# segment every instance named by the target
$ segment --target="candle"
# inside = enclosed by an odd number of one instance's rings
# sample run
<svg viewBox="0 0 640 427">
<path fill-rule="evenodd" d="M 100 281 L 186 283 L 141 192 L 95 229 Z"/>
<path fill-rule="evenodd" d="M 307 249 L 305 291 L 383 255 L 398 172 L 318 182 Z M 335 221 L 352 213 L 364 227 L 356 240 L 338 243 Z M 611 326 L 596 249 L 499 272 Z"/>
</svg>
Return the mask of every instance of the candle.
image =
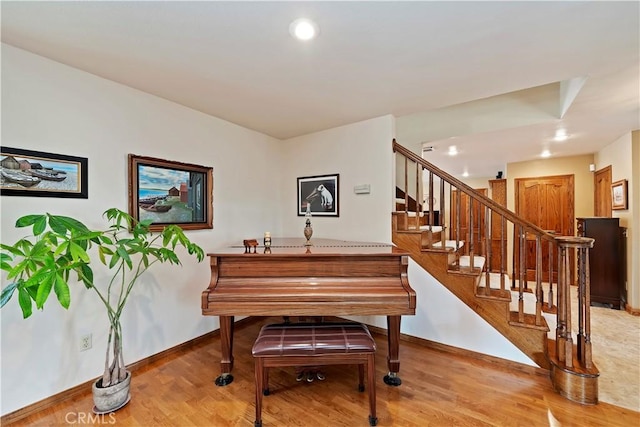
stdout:
<svg viewBox="0 0 640 427">
<path fill-rule="evenodd" d="M 310 213 L 310 209 L 311 203 L 309 202 L 307 202 L 306 208 L 306 212 L 309 213 Z"/>
</svg>

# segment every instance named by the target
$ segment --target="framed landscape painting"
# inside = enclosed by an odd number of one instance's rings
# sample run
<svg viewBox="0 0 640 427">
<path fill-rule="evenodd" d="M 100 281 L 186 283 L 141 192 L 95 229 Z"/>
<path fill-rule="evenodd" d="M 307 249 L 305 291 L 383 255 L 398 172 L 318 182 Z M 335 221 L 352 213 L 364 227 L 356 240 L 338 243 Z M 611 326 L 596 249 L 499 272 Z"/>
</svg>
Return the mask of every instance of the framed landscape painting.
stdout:
<svg viewBox="0 0 640 427">
<path fill-rule="evenodd" d="M 320 216 L 339 217 L 339 174 L 333 174 L 331 175 L 301 177 L 297 178 L 298 195 L 297 196 L 297 216 L 304 216 L 308 209 L 313 216 Z"/>
<path fill-rule="evenodd" d="M 137 220 L 152 220 L 151 230 L 161 230 L 165 225 L 176 224 L 186 230 L 213 228 L 213 168 L 191 164 L 129 154 L 129 213 Z"/>
<path fill-rule="evenodd" d="M 10 196 L 23 196 L 69 198 L 88 198 L 88 158 L 7 147 L 2 146 L 0 150 L 0 194 Z"/>
</svg>

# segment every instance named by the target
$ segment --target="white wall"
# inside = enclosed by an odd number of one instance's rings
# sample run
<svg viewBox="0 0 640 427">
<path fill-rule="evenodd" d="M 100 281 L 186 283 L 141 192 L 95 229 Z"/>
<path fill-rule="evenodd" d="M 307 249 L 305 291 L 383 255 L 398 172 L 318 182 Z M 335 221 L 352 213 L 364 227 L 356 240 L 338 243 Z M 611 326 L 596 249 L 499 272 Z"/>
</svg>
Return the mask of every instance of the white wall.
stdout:
<svg viewBox="0 0 640 427">
<path fill-rule="evenodd" d="M 635 247 L 633 237 L 638 231 L 634 229 L 634 215 L 639 215 L 634 209 L 634 186 L 640 185 L 640 183 L 634 182 L 632 147 L 632 133 L 627 133 L 622 136 L 612 143 L 598 152 L 594 157 L 596 165 L 596 171 L 610 165 L 611 165 L 612 183 L 626 178 L 628 187 L 628 209 L 624 210 L 612 210 L 612 216 L 620 219 L 620 227 L 627 227 L 627 238 L 626 242 L 627 254 L 627 301 L 630 306 L 636 310 L 640 309 L 640 283 L 635 282 L 634 268 L 636 268 L 638 257 L 637 252 L 640 248 Z"/>
<path fill-rule="evenodd" d="M 297 216 L 297 177 L 332 174 L 339 173 L 339 217 L 313 217 L 312 222 L 315 238 L 331 238 L 347 240 L 375 241 L 386 243 L 391 243 L 391 215 L 394 190 L 392 141 L 394 129 L 394 121 L 392 116 L 381 117 L 291 139 L 284 141 L 283 161 L 281 166 L 282 180 L 280 186 L 283 192 L 284 208 L 282 229 L 285 236 L 303 236 L 304 218 Z M 353 187 L 362 184 L 370 184 L 371 194 L 355 194 Z"/>
<path fill-rule="evenodd" d="M 206 252 L 226 242 L 239 242 L 242 238 L 260 236 L 265 228 L 279 234 L 279 223 L 272 219 L 280 216 L 279 192 L 272 198 L 273 182 L 259 165 L 279 163 L 280 141 L 164 100 L 3 44 L 2 49 L 2 146 L 87 157 L 89 174 L 89 199 L 69 199 L 18 197 L 1 197 L 1 229 L 3 242 L 13 242 L 24 234 L 12 228 L 16 219 L 24 214 L 47 212 L 78 217 L 91 227 L 102 227 L 101 213 L 109 207 L 127 208 L 127 154 L 131 153 L 214 167 L 214 229 L 187 232 Z M 15 300 L 1 310 L 1 411 L 3 415 L 98 376 L 103 368 L 107 318 L 93 294 L 88 294 L 80 286 L 73 286 L 69 314 L 52 298 L 48 307 L 24 321 Z M 199 264 L 184 255 L 182 267 L 158 266 L 145 277 L 139 290 L 133 293 L 124 320 L 125 362 L 131 363 L 218 328 L 218 318 L 201 316 L 200 296 L 211 278 L 207 260 Z M 93 349 L 83 352 L 78 351 L 79 336 L 93 332 Z M 218 373 L 218 365 L 212 362 L 210 375 L 213 380 Z"/>
</svg>

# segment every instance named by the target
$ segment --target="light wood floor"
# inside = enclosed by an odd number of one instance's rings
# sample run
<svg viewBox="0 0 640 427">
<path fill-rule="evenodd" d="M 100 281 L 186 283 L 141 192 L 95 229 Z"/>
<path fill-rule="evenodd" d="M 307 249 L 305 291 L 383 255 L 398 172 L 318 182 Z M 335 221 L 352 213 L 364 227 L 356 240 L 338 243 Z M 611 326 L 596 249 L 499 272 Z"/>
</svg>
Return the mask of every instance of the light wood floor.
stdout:
<svg viewBox="0 0 640 427">
<path fill-rule="evenodd" d="M 534 369 L 517 369 L 510 365 L 470 358 L 427 347 L 419 343 L 402 341 L 400 350 L 402 386 L 388 387 L 381 381 L 386 371 L 387 337 L 375 335 L 378 343 L 377 362 L 377 406 L 379 426 L 640 426 L 640 413 L 606 403 L 586 407 L 571 402 L 554 393 L 549 379 Z M 84 395 L 21 420 L 13 425 L 46 426 L 65 425 L 178 426 L 252 426 L 255 416 L 253 365 L 251 347 L 261 325 L 278 319 L 259 319 L 236 327 L 234 382 L 225 388 L 212 384 L 219 371 L 220 349 L 218 337 L 145 366 L 134 373 L 130 403 L 114 414 L 97 417 L 91 413 L 92 403 L 90 390 Z M 348 366 L 332 366 L 325 369 L 327 380 L 310 384 L 296 382 L 293 368 L 271 369 L 270 380 L 271 395 L 263 399 L 263 426 L 368 426 L 368 408 L 367 393 L 357 392 L 357 368 Z"/>
</svg>

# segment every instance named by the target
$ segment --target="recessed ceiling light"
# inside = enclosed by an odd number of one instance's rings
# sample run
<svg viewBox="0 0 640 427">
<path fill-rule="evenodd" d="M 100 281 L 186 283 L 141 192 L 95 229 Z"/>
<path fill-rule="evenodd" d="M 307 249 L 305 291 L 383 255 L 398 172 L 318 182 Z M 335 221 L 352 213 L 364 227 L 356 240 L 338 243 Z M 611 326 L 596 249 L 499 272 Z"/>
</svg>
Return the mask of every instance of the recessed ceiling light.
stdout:
<svg viewBox="0 0 640 427">
<path fill-rule="evenodd" d="M 554 138 L 555 141 L 559 142 L 564 141 L 568 139 L 568 136 L 565 129 L 557 129 Z"/>
<path fill-rule="evenodd" d="M 454 156 L 458 154 L 457 147 L 455 146 L 450 146 L 448 150 L 448 153 L 450 156 Z"/>
<path fill-rule="evenodd" d="M 469 175 L 470 174 L 466 171 L 464 171 L 462 175 L 464 177 L 468 177 Z"/>
<path fill-rule="evenodd" d="M 544 158 L 547 158 L 551 156 L 551 154 L 549 150 L 544 150 L 541 154 L 540 156 Z"/>
<path fill-rule="evenodd" d="M 289 27 L 289 31 L 292 36 L 297 39 L 305 41 L 315 38 L 318 33 L 318 27 L 316 23 L 308 19 L 304 18 L 300 18 L 292 22 Z"/>
</svg>

